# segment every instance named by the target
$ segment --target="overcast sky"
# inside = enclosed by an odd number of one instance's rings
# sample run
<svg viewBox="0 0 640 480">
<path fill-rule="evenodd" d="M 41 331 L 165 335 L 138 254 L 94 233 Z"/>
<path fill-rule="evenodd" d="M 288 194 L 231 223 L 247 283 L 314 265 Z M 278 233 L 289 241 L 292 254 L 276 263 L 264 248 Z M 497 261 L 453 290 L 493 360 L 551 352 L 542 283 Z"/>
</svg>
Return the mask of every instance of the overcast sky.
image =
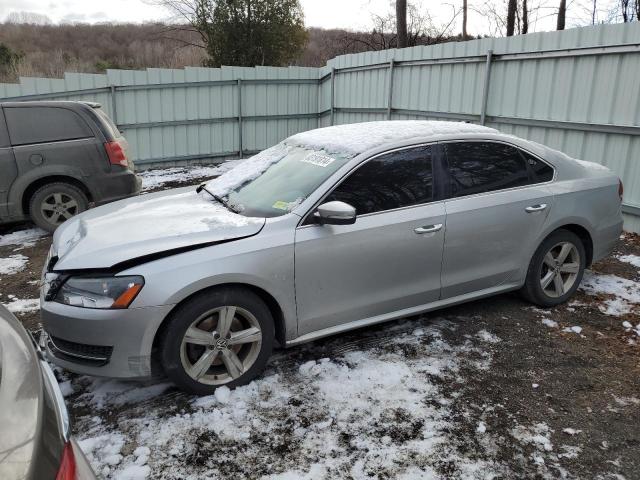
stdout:
<svg viewBox="0 0 640 480">
<path fill-rule="evenodd" d="M 6 18 L 9 13 L 16 11 L 34 12 L 45 15 L 54 22 L 85 22 L 89 23 L 106 22 L 129 22 L 166 21 L 171 19 L 170 12 L 148 0 L 0 0 L 0 19 Z M 328 28 L 345 28 L 355 30 L 370 29 L 372 25 L 372 14 L 384 14 L 392 10 L 393 0 L 301 0 L 307 25 Z M 462 0 L 449 0 L 445 3 L 423 0 L 413 1 L 424 11 L 428 11 L 437 26 L 447 25 L 452 17 L 453 5 L 462 4 Z M 532 15 L 532 31 L 553 29 L 555 25 L 555 16 L 552 9 L 558 2 L 554 0 L 530 0 L 529 5 L 545 2 L 551 7 Z M 469 0 L 470 9 L 468 30 L 472 34 L 490 34 L 486 19 L 474 11 L 474 7 L 481 7 L 487 0 Z M 569 0 L 568 27 L 577 24 L 587 24 L 590 14 L 580 5 L 590 5 L 592 0 Z M 616 0 L 598 0 L 598 5 L 604 10 Z M 455 22 L 452 28 L 459 29 L 459 22 Z M 505 3 L 500 0 L 488 0 L 500 4 Z M 599 13 L 602 18 L 605 13 Z"/>
</svg>

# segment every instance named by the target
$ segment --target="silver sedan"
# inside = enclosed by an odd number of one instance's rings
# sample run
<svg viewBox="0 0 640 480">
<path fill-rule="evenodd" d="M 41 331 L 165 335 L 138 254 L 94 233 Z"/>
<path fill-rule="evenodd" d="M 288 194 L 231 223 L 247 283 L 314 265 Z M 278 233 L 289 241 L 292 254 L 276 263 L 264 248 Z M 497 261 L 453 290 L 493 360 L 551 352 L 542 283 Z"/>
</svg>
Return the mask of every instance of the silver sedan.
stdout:
<svg viewBox="0 0 640 480">
<path fill-rule="evenodd" d="M 263 369 L 276 342 L 285 347 L 350 330 L 516 289 L 533 304 L 549 307 L 564 302 L 576 291 L 586 266 L 610 253 L 621 231 L 622 182 L 605 167 L 571 158 L 547 147 L 481 126 L 454 122 L 396 121 L 335 126 L 297 134 L 250 159 L 220 177 L 198 187 L 171 190 L 125 200 L 91 210 L 65 223 L 56 232 L 44 273 L 41 305 L 49 358 L 57 364 L 72 371 L 112 377 L 142 377 L 166 375 L 184 390 L 207 395 L 220 385 L 235 386 L 249 382 Z"/>
</svg>

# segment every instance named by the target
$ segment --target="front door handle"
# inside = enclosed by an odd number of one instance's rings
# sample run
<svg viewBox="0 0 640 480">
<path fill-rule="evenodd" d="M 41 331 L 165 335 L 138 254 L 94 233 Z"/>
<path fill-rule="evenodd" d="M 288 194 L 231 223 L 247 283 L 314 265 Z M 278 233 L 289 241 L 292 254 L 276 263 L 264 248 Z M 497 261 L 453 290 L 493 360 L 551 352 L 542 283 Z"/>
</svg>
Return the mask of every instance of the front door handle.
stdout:
<svg viewBox="0 0 640 480">
<path fill-rule="evenodd" d="M 531 213 L 545 210 L 547 208 L 547 204 L 539 204 L 531 206 L 525 208 L 525 210 L 527 213 Z"/>
<path fill-rule="evenodd" d="M 417 234 L 422 234 L 438 232 L 442 228 L 443 224 L 433 224 L 435 225 L 431 225 L 415 228 L 414 231 Z"/>
</svg>

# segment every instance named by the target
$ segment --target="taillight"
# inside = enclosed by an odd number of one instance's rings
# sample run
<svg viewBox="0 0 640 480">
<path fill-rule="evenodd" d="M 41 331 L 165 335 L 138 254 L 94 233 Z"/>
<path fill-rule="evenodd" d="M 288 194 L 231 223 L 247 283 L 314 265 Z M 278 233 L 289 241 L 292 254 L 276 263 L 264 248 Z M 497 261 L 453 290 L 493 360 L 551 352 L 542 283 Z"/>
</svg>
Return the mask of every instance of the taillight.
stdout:
<svg viewBox="0 0 640 480">
<path fill-rule="evenodd" d="M 624 187 L 622 182 L 620 178 L 619 181 L 618 193 L 621 203 L 623 200 Z"/>
<path fill-rule="evenodd" d="M 56 476 L 56 480 L 75 480 L 76 476 L 76 466 L 75 459 L 71 442 L 67 442 L 64 448 L 61 463 L 58 472 Z"/>
<path fill-rule="evenodd" d="M 103 143 L 108 156 L 109 160 L 112 165 L 118 165 L 126 167 L 128 166 L 128 164 L 125 152 L 122 146 L 118 141 L 114 141 Z"/>
</svg>

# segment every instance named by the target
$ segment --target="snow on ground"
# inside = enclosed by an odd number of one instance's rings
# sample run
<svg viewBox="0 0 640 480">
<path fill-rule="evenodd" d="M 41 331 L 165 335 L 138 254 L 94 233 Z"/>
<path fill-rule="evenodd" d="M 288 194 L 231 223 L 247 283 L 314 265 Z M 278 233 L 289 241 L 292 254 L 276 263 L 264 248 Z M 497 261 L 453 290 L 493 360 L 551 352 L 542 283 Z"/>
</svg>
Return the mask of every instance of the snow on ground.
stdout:
<svg viewBox="0 0 640 480">
<path fill-rule="evenodd" d="M 136 173 L 142 180 L 142 191 L 146 191 L 158 188 L 167 183 L 173 182 L 180 183 L 186 183 L 193 179 L 207 177 L 217 177 L 241 164 L 245 160 L 229 160 L 218 165 L 209 166 L 181 167 L 147 170 Z"/>
<path fill-rule="evenodd" d="M 12 295 L 9 295 L 8 297 L 10 301 L 6 301 L 2 298 L 2 302 L 9 311 L 15 314 L 22 314 L 36 311 L 40 309 L 39 299 L 19 299 Z"/>
<path fill-rule="evenodd" d="M 631 254 L 627 255 L 621 255 L 614 257 L 620 261 L 631 264 L 635 267 L 640 268 L 640 256 Z"/>
<path fill-rule="evenodd" d="M 5 258 L 0 258 L 0 275 L 12 275 L 23 270 L 26 266 L 29 260 L 28 257 L 21 254 L 15 254 Z"/>
<path fill-rule="evenodd" d="M 604 314 L 618 316 L 625 315 L 633 312 L 637 312 L 640 307 L 640 282 L 630 280 L 614 275 L 605 275 L 599 274 L 586 270 L 580 288 L 589 295 L 602 296 L 606 297 L 599 303 L 598 307 Z"/>
<path fill-rule="evenodd" d="M 266 373 L 250 384 L 233 390 L 221 388 L 212 396 L 196 398 L 168 389 L 164 383 L 153 386 L 77 377 L 73 380 L 78 390 L 86 392 L 68 399 L 76 410 L 86 406 L 87 415 L 74 419 L 81 445 L 96 470 L 102 477 L 125 478 L 165 477 L 170 478 L 346 478 L 365 479 L 377 474 L 394 478 L 436 478 L 442 464 L 452 465 L 465 478 L 490 477 L 498 467 L 483 460 L 461 456 L 449 444 L 451 433 L 451 399 L 443 394 L 439 385 L 441 381 L 455 382 L 462 365 L 473 368 L 469 356 L 480 356 L 490 363 L 490 354 L 483 350 L 487 340 L 468 340 L 461 345 L 452 345 L 443 339 L 443 331 L 455 327 L 441 319 L 415 330 L 415 322 L 405 322 L 385 330 L 382 335 L 364 333 L 349 345 L 335 341 L 335 351 L 324 349 L 314 352 L 314 345 L 300 348 L 311 360 L 296 362 L 289 350 L 275 357 Z M 500 341 L 496 336 L 485 331 L 490 342 Z M 488 435 L 485 428 L 478 428 L 478 435 Z M 128 407 L 127 414 L 117 412 Z M 115 421 L 104 420 L 112 415 Z"/>
<path fill-rule="evenodd" d="M 49 234 L 47 232 L 39 228 L 28 228 L 30 229 L 20 230 L 0 236 L 0 247 L 4 246 L 15 245 L 19 246 L 21 248 L 29 247 L 35 245 L 36 241 Z"/>
</svg>

